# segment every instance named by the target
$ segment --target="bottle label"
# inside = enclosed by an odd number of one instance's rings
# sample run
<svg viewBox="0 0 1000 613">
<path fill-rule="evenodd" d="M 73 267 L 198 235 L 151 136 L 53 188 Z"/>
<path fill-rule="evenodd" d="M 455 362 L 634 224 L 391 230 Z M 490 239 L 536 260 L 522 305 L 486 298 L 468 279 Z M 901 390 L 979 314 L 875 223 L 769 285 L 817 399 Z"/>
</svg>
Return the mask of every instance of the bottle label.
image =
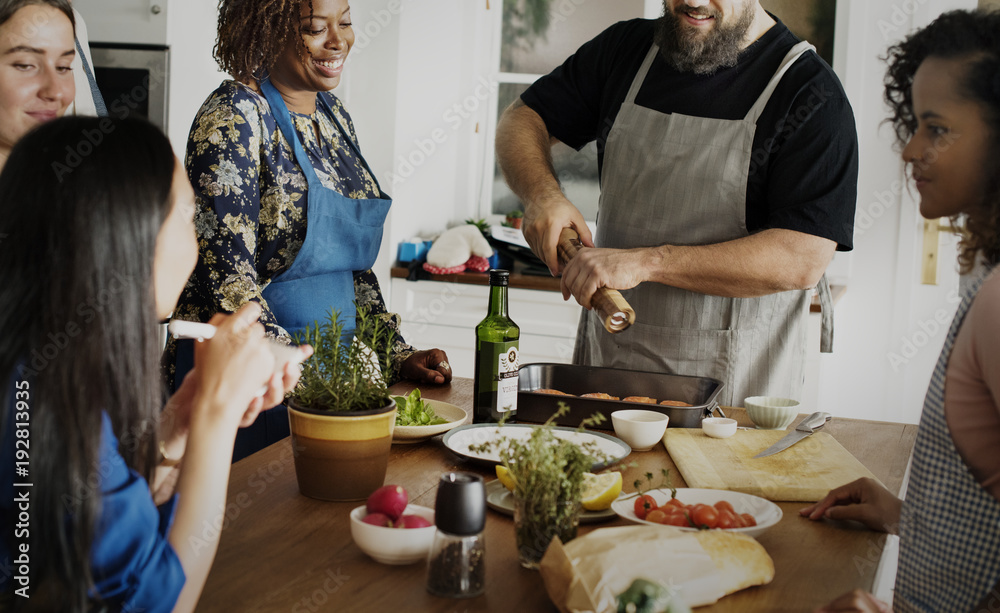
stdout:
<svg viewBox="0 0 1000 613">
<path fill-rule="evenodd" d="M 518 378 L 519 361 L 518 356 L 518 342 L 509 342 L 507 343 L 496 343 L 496 349 L 499 354 L 497 362 L 497 411 L 500 413 L 515 412 L 517 404 Z"/>
</svg>

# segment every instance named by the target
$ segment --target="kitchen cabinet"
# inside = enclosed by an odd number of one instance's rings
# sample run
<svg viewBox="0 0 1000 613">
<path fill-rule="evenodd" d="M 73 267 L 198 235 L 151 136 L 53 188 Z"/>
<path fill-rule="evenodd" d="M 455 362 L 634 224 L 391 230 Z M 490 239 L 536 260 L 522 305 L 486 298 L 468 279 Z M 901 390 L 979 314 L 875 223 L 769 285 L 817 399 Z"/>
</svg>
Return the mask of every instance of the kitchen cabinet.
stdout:
<svg viewBox="0 0 1000 613">
<path fill-rule="evenodd" d="M 157 45 L 168 46 L 168 6 L 172 0 L 74 0 L 74 6 L 86 19 L 89 39 L 93 42 L 112 42 L 122 44 Z"/>
<path fill-rule="evenodd" d="M 475 326 L 486 316 L 489 288 L 485 285 L 431 281 L 413 282 L 398 278 L 392 278 L 390 311 L 400 314 L 403 320 L 402 333 L 408 343 L 420 349 L 440 348 L 446 351 L 455 377 L 473 377 L 475 355 Z M 520 359 L 522 364 L 543 362 L 570 363 L 581 309 L 574 301 L 564 302 L 558 291 L 511 288 L 509 292 L 509 315 L 520 327 Z"/>
</svg>

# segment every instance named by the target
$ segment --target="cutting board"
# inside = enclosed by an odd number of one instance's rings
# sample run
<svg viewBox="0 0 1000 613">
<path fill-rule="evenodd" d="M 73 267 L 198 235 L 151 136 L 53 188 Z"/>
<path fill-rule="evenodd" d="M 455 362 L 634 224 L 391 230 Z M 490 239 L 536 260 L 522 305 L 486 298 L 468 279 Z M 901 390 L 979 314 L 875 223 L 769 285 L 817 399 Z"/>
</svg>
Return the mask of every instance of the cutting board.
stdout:
<svg viewBox="0 0 1000 613">
<path fill-rule="evenodd" d="M 774 501 L 814 502 L 825 496 L 830 490 L 862 477 L 876 479 L 874 475 L 830 435 L 823 432 L 816 433 L 777 454 L 757 459 L 752 457 L 770 446 L 791 431 L 739 430 L 731 438 L 719 439 L 708 437 L 699 429 L 668 428 L 663 440 L 669 454 L 689 487 L 730 490 L 755 495 Z"/>
</svg>

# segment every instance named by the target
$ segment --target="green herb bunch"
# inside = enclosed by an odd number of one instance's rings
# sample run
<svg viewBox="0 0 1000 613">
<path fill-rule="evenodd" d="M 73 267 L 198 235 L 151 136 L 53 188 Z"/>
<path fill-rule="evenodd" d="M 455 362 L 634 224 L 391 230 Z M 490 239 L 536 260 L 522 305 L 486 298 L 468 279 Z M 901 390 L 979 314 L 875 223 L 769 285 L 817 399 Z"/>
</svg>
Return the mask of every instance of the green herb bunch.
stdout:
<svg viewBox="0 0 1000 613">
<path fill-rule="evenodd" d="M 484 237 L 489 238 L 491 234 L 490 224 L 487 220 L 483 218 L 477 219 L 469 218 L 465 220 L 465 224 L 475 225 L 479 229 L 481 233 Z"/>
<path fill-rule="evenodd" d="M 314 354 L 304 363 L 299 383 L 294 392 L 295 401 L 304 408 L 329 412 L 378 409 L 387 405 L 390 399 L 385 376 L 390 367 L 390 349 L 397 333 L 378 317 L 371 315 L 367 308 L 358 307 L 354 335 L 359 339 L 364 339 L 367 345 L 345 334 L 345 326 L 336 310 L 332 310 L 326 320 L 307 327 L 295 336 L 297 344 L 307 343 L 313 346 Z"/>
<path fill-rule="evenodd" d="M 519 535 L 519 543 L 533 543 L 534 553 L 539 560 L 553 536 L 559 536 L 565 542 L 576 536 L 576 523 L 583 486 L 583 475 L 596 463 L 611 459 L 592 442 L 579 444 L 554 436 L 554 420 L 570 411 L 568 406 L 560 401 L 558 411 L 540 427 L 533 429 L 528 439 L 501 438 L 476 446 L 470 446 L 471 450 L 480 452 L 495 451 L 515 482 L 513 493 L 518 504 L 522 504 L 526 521 L 518 529 L 528 533 Z M 605 419 L 603 415 L 597 414 L 582 421 L 579 431 L 583 431 L 586 426 L 594 426 Z M 533 533 L 540 526 L 545 528 L 542 534 Z"/>
<path fill-rule="evenodd" d="M 392 397 L 397 405 L 396 426 L 420 426 L 444 424 L 447 420 L 438 416 L 430 405 L 423 400 L 419 389 L 414 389 L 408 395 Z"/>
</svg>

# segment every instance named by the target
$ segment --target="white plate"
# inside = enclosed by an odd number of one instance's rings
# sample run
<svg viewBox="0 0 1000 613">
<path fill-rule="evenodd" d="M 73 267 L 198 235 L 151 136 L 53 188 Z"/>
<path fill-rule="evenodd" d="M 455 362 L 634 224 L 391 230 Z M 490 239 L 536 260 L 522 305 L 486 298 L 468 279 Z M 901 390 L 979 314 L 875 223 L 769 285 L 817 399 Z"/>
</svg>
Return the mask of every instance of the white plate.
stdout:
<svg viewBox="0 0 1000 613">
<path fill-rule="evenodd" d="M 471 424 L 456 428 L 447 433 L 443 439 L 444 445 L 458 455 L 468 459 L 497 465 L 500 461 L 499 452 L 495 449 L 486 452 L 474 451 L 469 446 L 478 446 L 490 441 L 503 440 L 528 440 L 533 430 L 542 426 L 530 424 L 508 424 L 501 427 L 495 424 Z M 608 461 L 595 463 L 591 470 L 597 471 L 629 455 L 631 449 L 627 443 L 607 434 L 588 431 L 579 431 L 574 428 L 562 427 L 553 427 L 553 435 L 580 445 L 591 441 L 608 457 Z"/>
<path fill-rule="evenodd" d="M 756 519 L 757 525 L 753 527 L 729 529 L 729 531 L 757 537 L 779 522 L 783 515 L 780 507 L 766 499 L 743 493 L 724 490 L 689 488 L 677 488 L 677 499 L 686 504 L 695 504 L 699 503 L 711 505 L 722 500 L 728 501 L 737 513 L 749 513 Z M 620 498 L 612 503 L 612 509 L 621 517 L 635 522 L 656 525 L 661 525 L 639 519 L 634 512 L 635 496 L 631 495 L 627 498 Z M 646 493 L 654 498 L 659 507 L 671 499 L 670 489 L 657 489 Z M 682 530 L 696 531 L 696 528 L 678 528 Z"/>
<path fill-rule="evenodd" d="M 486 501 L 488 507 L 504 515 L 513 516 L 514 512 L 514 495 L 498 480 L 487 482 L 485 488 L 487 496 Z M 603 522 L 618 516 L 611 508 L 599 511 L 591 511 L 580 508 L 579 523 L 584 524 Z"/>
<path fill-rule="evenodd" d="M 393 443 L 400 444 L 412 444 L 425 441 L 434 436 L 448 431 L 461 425 L 470 419 L 470 415 L 463 409 L 455 405 L 441 401 L 424 398 L 422 400 L 432 408 L 436 415 L 449 421 L 443 424 L 416 426 L 395 426 L 393 432 Z"/>
</svg>

